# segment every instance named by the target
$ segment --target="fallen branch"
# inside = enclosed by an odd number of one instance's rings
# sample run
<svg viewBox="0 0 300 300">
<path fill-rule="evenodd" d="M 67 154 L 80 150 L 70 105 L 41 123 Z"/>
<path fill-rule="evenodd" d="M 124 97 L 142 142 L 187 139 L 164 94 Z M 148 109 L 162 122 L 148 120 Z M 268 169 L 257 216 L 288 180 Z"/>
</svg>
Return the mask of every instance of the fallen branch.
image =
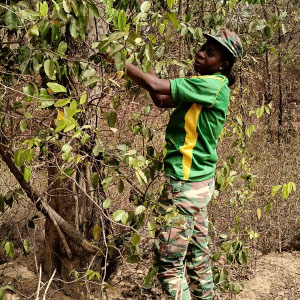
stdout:
<svg viewBox="0 0 300 300">
<path fill-rule="evenodd" d="M 52 221 L 52 223 L 54 219 L 57 225 L 65 235 L 79 246 L 80 246 L 86 251 L 91 254 L 96 254 L 100 249 L 96 246 L 90 243 L 81 236 L 78 232 L 50 207 L 50 205 L 39 196 L 32 188 L 30 184 L 26 182 L 22 174 L 12 160 L 11 156 L 7 149 L 4 145 L 0 143 L 0 154 L 3 160 L 6 164 L 11 172 L 14 176 L 30 200 L 34 203 L 36 207 L 41 213 Z"/>
</svg>

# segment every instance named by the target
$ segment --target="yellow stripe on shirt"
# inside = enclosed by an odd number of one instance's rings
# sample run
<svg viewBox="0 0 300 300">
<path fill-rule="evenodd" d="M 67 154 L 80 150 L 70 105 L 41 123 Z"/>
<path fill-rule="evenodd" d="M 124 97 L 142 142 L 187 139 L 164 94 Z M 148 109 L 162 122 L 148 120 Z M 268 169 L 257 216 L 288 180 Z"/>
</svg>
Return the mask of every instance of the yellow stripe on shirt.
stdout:
<svg viewBox="0 0 300 300">
<path fill-rule="evenodd" d="M 180 151 L 183 155 L 182 162 L 184 179 L 187 180 L 189 179 L 190 172 L 192 164 L 192 160 L 193 150 L 197 142 L 198 136 L 197 130 L 198 118 L 202 108 L 202 105 L 194 103 L 192 105 L 187 112 L 185 116 L 185 125 L 184 127 L 186 134 L 184 145 L 180 148 Z"/>
</svg>

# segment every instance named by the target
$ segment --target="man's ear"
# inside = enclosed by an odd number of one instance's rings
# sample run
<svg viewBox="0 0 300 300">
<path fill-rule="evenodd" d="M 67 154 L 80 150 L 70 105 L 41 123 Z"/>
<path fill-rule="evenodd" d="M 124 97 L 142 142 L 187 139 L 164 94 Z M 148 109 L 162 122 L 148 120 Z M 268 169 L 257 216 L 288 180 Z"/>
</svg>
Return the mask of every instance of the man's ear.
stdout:
<svg viewBox="0 0 300 300">
<path fill-rule="evenodd" d="M 229 66 L 229 62 L 227 61 L 223 61 L 222 64 L 222 70 L 228 69 L 226 68 Z"/>
</svg>

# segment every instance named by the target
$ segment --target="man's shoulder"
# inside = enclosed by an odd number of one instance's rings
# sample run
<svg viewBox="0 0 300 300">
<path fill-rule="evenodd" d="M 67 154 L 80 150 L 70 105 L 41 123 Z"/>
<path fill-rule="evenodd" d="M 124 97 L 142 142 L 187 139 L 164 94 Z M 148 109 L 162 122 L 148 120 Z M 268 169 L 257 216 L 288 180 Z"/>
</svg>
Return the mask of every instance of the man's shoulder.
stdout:
<svg viewBox="0 0 300 300">
<path fill-rule="evenodd" d="M 213 80 L 220 81 L 225 83 L 229 81 L 228 80 L 227 77 L 221 74 L 214 74 L 210 75 L 204 75 L 196 76 L 192 76 L 191 79 L 196 79 L 212 81 Z"/>
</svg>

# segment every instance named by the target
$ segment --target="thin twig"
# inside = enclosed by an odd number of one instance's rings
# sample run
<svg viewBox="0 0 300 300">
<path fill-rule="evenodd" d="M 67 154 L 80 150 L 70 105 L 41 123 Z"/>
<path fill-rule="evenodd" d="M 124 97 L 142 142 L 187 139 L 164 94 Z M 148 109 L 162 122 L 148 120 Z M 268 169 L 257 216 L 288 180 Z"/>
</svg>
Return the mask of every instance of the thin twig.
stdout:
<svg viewBox="0 0 300 300">
<path fill-rule="evenodd" d="M 51 284 L 55 275 L 56 271 L 56 269 L 55 269 L 49 281 L 45 290 L 44 297 L 43 295 L 43 300 L 46 300 L 46 295 Z"/>
<path fill-rule="evenodd" d="M 39 278 L 37 291 L 36 300 L 39 300 L 40 287 L 41 283 L 42 270 L 42 266 L 40 264 L 39 273 Z"/>
</svg>

